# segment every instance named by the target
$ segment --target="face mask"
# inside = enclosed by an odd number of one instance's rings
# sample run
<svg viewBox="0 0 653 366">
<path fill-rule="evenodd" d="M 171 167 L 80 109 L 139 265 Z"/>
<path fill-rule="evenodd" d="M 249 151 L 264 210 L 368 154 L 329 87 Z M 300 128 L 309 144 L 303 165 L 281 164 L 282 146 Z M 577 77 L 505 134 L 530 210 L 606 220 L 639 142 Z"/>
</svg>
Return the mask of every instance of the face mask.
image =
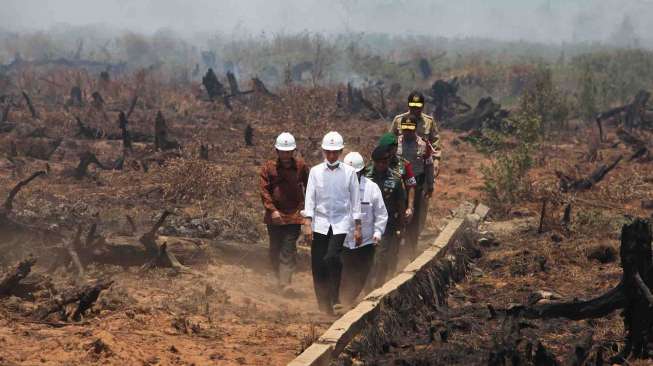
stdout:
<svg viewBox="0 0 653 366">
<path fill-rule="evenodd" d="M 338 167 L 340 163 L 341 162 L 337 161 L 334 163 L 333 164 L 327 161 L 326 160 L 327 167 L 332 168 L 330 169 L 334 169 Z"/>
</svg>

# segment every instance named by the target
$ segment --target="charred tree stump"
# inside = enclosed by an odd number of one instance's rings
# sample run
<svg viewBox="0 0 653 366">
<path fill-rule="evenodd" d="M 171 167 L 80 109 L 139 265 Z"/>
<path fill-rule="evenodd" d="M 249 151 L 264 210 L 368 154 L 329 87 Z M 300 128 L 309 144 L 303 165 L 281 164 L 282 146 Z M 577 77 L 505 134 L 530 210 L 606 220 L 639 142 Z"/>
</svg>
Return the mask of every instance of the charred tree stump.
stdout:
<svg viewBox="0 0 653 366">
<path fill-rule="evenodd" d="M 232 97 L 235 97 L 240 95 L 241 94 L 237 80 L 233 72 L 229 71 L 226 74 Z"/>
<path fill-rule="evenodd" d="M 556 173 L 559 179 L 559 186 L 562 192 L 575 191 L 581 191 L 589 189 L 598 183 L 612 170 L 616 167 L 623 157 L 621 155 L 616 158 L 614 162 L 609 165 L 603 165 L 596 169 L 589 177 L 580 179 L 575 179 L 557 170 Z"/>
<path fill-rule="evenodd" d="M 128 120 L 135 109 L 138 100 L 138 96 L 136 94 L 132 99 L 126 117 Z"/>
<path fill-rule="evenodd" d="M 93 106 L 97 109 L 99 110 L 103 110 L 104 104 L 104 100 L 100 93 L 96 91 L 92 93 L 93 102 Z"/>
<path fill-rule="evenodd" d="M 203 160 L 209 160 L 209 150 L 207 145 L 201 144 L 199 150 L 199 158 Z"/>
<path fill-rule="evenodd" d="M 564 213 L 563 215 L 562 224 L 565 230 L 568 231 L 570 230 L 571 222 L 571 217 L 572 207 L 571 203 L 568 203 L 565 207 Z"/>
<path fill-rule="evenodd" d="M 221 99 L 227 109 L 231 110 L 232 108 L 224 86 L 220 82 L 217 77 L 212 68 L 209 68 L 207 72 L 202 79 L 202 83 L 204 86 L 211 101 L 215 100 L 219 98 Z"/>
<path fill-rule="evenodd" d="M 8 122 L 11 106 L 11 101 L 7 101 L 3 109 L 2 117 L 0 121 L 1 122 Z"/>
<path fill-rule="evenodd" d="M 608 292 L 596 298 L 585 301 L 579 301 L 537 304 L 530 306 L 522 306 L 507 310 L 507 314 L 535 318 L 553 318 L 560 317 L 574 320 L 578 320 L 603 317 L 619 309 L 623 309 L 626 344 L 621 354 L 613 358 L 613 362 L 622 362 L 630 358 L 650 358 L 652 350 L 648 348 L 653 340 L 653 296 L 650 289 L 653 284 L 653 264 L 651 243 L 653 236 L 649 220 L 638 218 L 631 223 L 622 226 L 620 254 L 623 273 L 620 283 Z"/>
<path fill-rule="evenodd" d="M 636 95 L 633 101 L 626 109 L 624 124 L 625 128 L 631 129 L 641 127 L 645 121 L 645 117 L 646 105 L 650 97 L 650 93 L 644 90 L 640 90 Z"/>
<path fill-rule="evenodd" d="M 31 257 L 27 259 L 22 261 L 11 271 L 6 274 L 0 278 L 0 297 L 12 295 L 18 285 L 20 281 L 26 278 L 30 272 L 32 267 L 36 262 L 35 258 Z"/>
<path fill-rule="evenodd" d="M 24 91 L 22 91 L 23 98 L 24 98 L 32 117 L 32 118 L 36 119 L 39 117 L 38 114 L 33 105 L 31 99 L 28 94 Z"/>
<path fill-rule="evenodd" d="M 252 90 L 256 93 L 264 95 L 275 98 L 279 97 L 275 94 L 269 91 L 269 90 L 263 82 L 263 81 L 258 78 L 259 77 L 255 77 L 251 79 L 252 85 Z"/>
<path fill-rule="evenodd" d="M 426 58 L 421 58 L 418 62 L 418 67 L 421 73 L 422 79 L 426 80 L 430 78 L 432 74 L 432 70 L 431 66 L 429 62 Z"/>
<path fill-rule="evenodd" d="M 73 172 L 72 176 L 77 179 L 80 179 L 88 175 L 88 167 L 92 164 L 96 165 L 103 170 L 108 170 L 105 166 L 100 163 L 95 154 L 87 151 L 80 156 L 80 161 L 78 165 Z"/>
<path fill-rule="evenodd" d="M 75 86 L 71 88 L 70 93 L 70 105 L 79 107 L 83 106 L 83 97 L 81 88 L 79 86 Z"/>
<path fill-rule="evenodd" d="M 128 117 L 121 111 L 119 114 L 118 120 L 119 128 L 121 129 L 123 149 L 125 151 L 130 150 L 128 151 L 133 151 L 131 136 L 128 130 Z"/>
<path fill-rule="evenodd" d="M 158 267 L 161 268 L 173 268 L 177 270 L 189 270 L 189 268 L 181 264 L 174 254 L 167 250 L 167 243 L 163 243 L 160 247 L 156 244 L 157 232 L 171 212 L 165 210 L 150 231 L 142 235 L 139 241 L 145 247 L 146 253 L 151 257 L 150 261 L 143 265 L 142 269 L 146 270 Z"/>
<path fill-rule="evenodd" d="M 244 138 L 246 146 L 254 146 L 253 138 L 254 136 L 254 129 L 248 124 L 245 129 L 244 132 Z"/>
<path fill-rule="evenodd" d="M 539 223 L 538 230 L 538 234 L 542 234 L 544 231 L 544 225 L 546 212 L 546 208 L 547 202 L 546 197 L 542 202 L 542 206 L 541 210 Z"/>
<path fill-rule="evenodd" d="M 162 150 L 162 151 L 179 148 L 181 146 L 174 140 L 169 140 L 168 136 L 168 132 L 166 122 L 160 110 L 158 112 L 155 119 L 155 138 L 154 142 L 155 144 L 155 150 Z"/>
<path fill-rule="evenodd" d="M 33 180 L 38 177 L 45 174 L 45 171 L 37 171 L 25 180 L 19 182 L 9 193 L 3 205 L 0 209 L 0 230 L 12 229 L 16 229 L 25 228 L 24 226 L 15 222 L 9 218 L 9 214 L 10 214 L 13 208 L 13 201 L 15 197 L 23 187 L 27 185 Z"/>
</svg>

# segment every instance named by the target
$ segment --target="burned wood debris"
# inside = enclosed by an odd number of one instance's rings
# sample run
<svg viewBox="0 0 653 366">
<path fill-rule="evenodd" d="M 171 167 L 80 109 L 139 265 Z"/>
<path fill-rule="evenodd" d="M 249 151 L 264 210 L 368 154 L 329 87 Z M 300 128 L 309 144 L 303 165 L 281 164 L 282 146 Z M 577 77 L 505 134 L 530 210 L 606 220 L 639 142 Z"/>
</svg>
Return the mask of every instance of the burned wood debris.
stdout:
<svg viewBox="0 0 653 366">
<path fill-rule="evenodd" d="M 625 337 L 626 343 L 621 353 L 609 361 L 613 363 L 617 362 L 621 363 L 630 358 L 647 358 L 651 354 L 650 341 L 653 336 L 653 296 L 650 289 L 653 285 L 652 234 L 651 225 L 648 220 L 638 218 L 622 226 L 620 255 L 623 272 L 620 282 L 613 289 L 598 297 L 586 301 L 576 300 L 569 302 L 552 302 L 523 306 L 518 306 L 507 310 L 507 315 L 528 318 L 565 318 L 575 320 L 601 318 L 619 309 L 623 309 L 623 320 L 626 333 Z"/>
<path fill-rule="evenodd" d="M 648 107 L 648 103 L 650 98 L 650 92 L 641 89 L 634 97 L 632 102 L 622 106 L 616 107 L 598 114 L 595 119 L 600 133 L 600 140 L 604 141 L 603 121 L 605 121 L 617 119 L 626 129 L 631 130 L 637 128 L 653 129 L 653 108 Z"/>
<path fill-rule="evenodd" d="M 559 179 L 559 186 L 562 192 L 577 191 L 583 191 L 591 188 L 602 180 L 603 180 L 605 176 L 617 166 L 623 157 L 620 154 L 610 165 L 601 165 L 587 177 L 578 179 L 573 178 L 560 171 L 555 171 Z"/>
</svg>

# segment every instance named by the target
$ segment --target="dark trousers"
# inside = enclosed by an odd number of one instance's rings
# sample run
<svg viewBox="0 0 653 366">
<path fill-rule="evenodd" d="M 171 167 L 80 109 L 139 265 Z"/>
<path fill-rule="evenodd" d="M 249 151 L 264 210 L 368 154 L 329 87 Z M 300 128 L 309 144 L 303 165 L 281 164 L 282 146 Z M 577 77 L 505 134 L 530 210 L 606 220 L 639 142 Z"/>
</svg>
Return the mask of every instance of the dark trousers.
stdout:
<svg viewBox="0 0 653 366">
<path fill-rule="evenodd" d="M 380 287 L 396 272 L 399 256 L 400 239 L 396 234 L 395 230 L 386 229 L 386 234 L 383 235 L 381 242 L 376 252 L 373 274 L 370 284 L 372 288 L 376 288 Z"/>
<path fill-rule="evenodd" d="M 365 285 L 373 265 L 375 253 L 375 245 L 366 245 L 355 249 L 344 248 L 342 254 L 342 259 L 343 265 L 340 296 L 343 303 L 348 305 L 353 304 L 356 299 Z"/>
<path fill-rule="evenodd" d="M 267 225 L 270 244 L 269 251 L 269 255 L 273 270 L 279 281 L 282 286 L 290 285 L 293 274 L 296 268 L 297 255 L 296 242 L 300 234 L 301 225 L 297 224 L 291 224 L 287 225 Z"/>
<path fill-rule="evenodd" d="M 414 214 L 412 220 L 405 226 L 405 237 L 406 256 L 411 260 L 416 256 L 419 237 L 427 214 L 426 210 L 429 206 L 425 203 L 426 198 L 424 194 L 424 184 L 419 184 L 415 188 Z"/>
<path fill-rule="evenodd" d="M 342 268 L 341 255 L 346 234 L 342 234 L 334 235 L 331 227 L 326 235 L 314 232 L 311 248 L 311 255 L 312 271 L 314 287 L 318 303 L 320 309 L 327 312 L 331 312 L 334 304 L 340 303 L 339 298 L 339 292 Z"/>
</svg>

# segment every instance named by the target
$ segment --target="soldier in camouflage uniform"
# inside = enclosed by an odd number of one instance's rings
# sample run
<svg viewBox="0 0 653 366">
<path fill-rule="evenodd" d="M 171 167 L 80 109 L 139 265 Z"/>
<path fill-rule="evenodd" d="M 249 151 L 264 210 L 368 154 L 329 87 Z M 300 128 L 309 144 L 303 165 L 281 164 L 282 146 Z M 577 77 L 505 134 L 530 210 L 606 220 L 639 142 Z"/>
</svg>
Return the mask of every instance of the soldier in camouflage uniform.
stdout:
<svg viewBox="0 0 653 366">
<path fill-rule="evenodd" d="M 399 115 L 395 116 L 390 127 L 390 132 L 400 136 L 401 132 L 400 124 L 403 117 L 410 115 L 417 119 L 416 133 L 431 145 L 433 152 L 433 162 L 434 176 L 437 177 L 439 172 L 439 165 L 441 157 L 441 148 L 439 131 L 436 122 L 433 117 L 427 114 L 423 113 L 424 103 L 425 99 L 423 94 L 414 90 L 408 97 L 408 103 L 409 111 Z"/>
<path fill-rule="evenodd" d="M 374 163 L 366 172 L 366 177 L 370 179 L 380 187 L 381 191 L 388 215 L 388 222 L 375 258 L 374 270 L 373 274 L 370 278 L 372 282 L 369 284 L 375 288 L 381 286 L 389 277 L 395 273 L 397 265 L 401 232 L 403 229 L 405 221 L 405 207 L 406 197 L 401 177 L 397 171 L 389 168 L 389 163 L 392 156 L 387 146 L 379 146 L 374 151 L 372 155 Z"/>
<path fill-rule="evenodd" d="M 402 118 L 400 127 L 403 133 L 399 136 L 397 154 L 411 162 L 417 183 L 415 190 L 415 207 L 414 219 L 407 224 L 405 237 L 409 255 L 411 258 L 415 256 L 419 237 L 427 215 L 428 208 L 427 204 L 433 194 L 434 186 L 433 151 L 430 144 L 424 139 L 417 135 L 416 131 L 418 123 L 417 118 L 411 115 L 407 115 Z"/>
<path fill-rule="evenodd" d="M 398 146 L 398 141 L 397 136 L 391 133 L 385 133 L 381 138 L 378 145 L 382 147 L 385 146 L 389 149 L 391 158 L 390 159 L 390 169 L 397 171 L 402 178 L 407 195 L 405 218 L 407 224 L 413 219 L 414 209 L 415 189 L 417 182 L 410 162 L 397 154 Z"/>
</svg>

